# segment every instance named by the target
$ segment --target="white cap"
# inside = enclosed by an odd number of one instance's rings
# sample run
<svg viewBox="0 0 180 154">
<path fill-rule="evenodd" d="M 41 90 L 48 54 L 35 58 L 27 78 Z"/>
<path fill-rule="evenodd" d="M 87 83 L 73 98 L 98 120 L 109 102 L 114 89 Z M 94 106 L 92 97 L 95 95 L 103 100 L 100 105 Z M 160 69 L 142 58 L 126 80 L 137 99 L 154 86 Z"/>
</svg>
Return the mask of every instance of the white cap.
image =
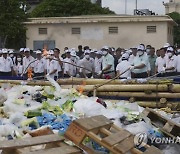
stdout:
<svg viewBox="0 0 180 154">
<path fill-rule="evenodd" d="M 2 49 L 2 53 L 4 54 L 8 53 L 8 50 L 6 49 Z"/>
<path fill-rule="evenodd" d="M 164 43 L 166 44 L 162 47 L 167 48 L 171 45 L 169 43 Z"/>
<path fill-rule="evenodd" d="M 100 50 L 96 52 L 96 54 L 103 55 L 103 52 Z"/>
<path fill-rule="evenodd" d="M 175 50 L 171 47 L 169 47 L 168 46 L 167 51 L 171 51 L 171 52 Z"/>
<path fill-rule="evenodd" d="M 24 50 L 24 48 L 20 48 L 20 50 L 18 51 L 23 52 Z"/>
<path fill-rule="evenodd" d="M 125 52 L 128 53 L 130 55 L 132 52 L 132 50 L 130 49 Z"/>
<path fill-rule="evenodd" d="M 102 49 L 108 50 L 110 48 L 107 46 L 103 46 Z"/>
<path fill-rule="evenodd" d="M 76 49 L 75 48 L 71 48 L 71 51 L 76 51 Z"/>
<path fill-rule="evenodd" d="M 30 52 L 30 49 L 28 48 L 24 48 L 24 52 Z"/>
<path fill-rule="evenodd" d="M 54 55 L 54 51 L 53 50 L 49 50 L 48 53 L 50 55 Z"/>
<path fill-rule="evenodd" d="M 85 49 L 84 54 L 90 54 L 90 50 L 86 50 Z"/>
<path fill-rule="evenodd" d="M 122 59 L 128 59 L 129 58 L 129 54 L 128 53 L 124 53 L 122 56 Z"/>
<path fill-rule="evenodd" d="M 76 57 L 76 51 L 75 50 L 71 50 L 70 54 L 72 55 L 70 56 Z"/>
<path fill-rule="evenodd" d="M 93 49 L 92 51 L 91 49 L 91 54 L 93 52 L 97 52 L 98 50 L 97 49 Z"/>
<path fill-rule="evenodd" d="M 37 54 L 42 54 L 41 50 L 37 50 L 36 53 Z"/>
<path fill-rule="evenodd" d="M 145 49 L 143 45 L 139 45 L 137 48 L 137 50 L 141 50 L 144 51 Z"/>
<path fill-rule="evenodd" d="M 65 53 L 70 53 L 72 51 L 68 50 L 65 50 Z"/>
<path fill-rule="evenodd" d="M 115 49 L 113 48 L 111 48 L 113 53 L 114 51 L 115 53 Z"/>
<path fill-rule="evenodd" d="M 9 54 L 13 54 L 15 52 L 13 50 L 9 50 Z"/>
</svg>

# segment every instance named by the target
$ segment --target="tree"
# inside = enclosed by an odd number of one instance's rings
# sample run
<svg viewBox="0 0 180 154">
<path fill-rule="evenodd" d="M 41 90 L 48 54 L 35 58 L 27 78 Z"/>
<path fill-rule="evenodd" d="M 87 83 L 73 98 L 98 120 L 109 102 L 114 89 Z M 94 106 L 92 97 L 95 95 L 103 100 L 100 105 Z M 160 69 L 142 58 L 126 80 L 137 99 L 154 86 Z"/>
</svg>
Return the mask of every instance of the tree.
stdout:
<svg viewBox="0 0 180 154">
<path fill-rule="evenodd" d="M 103 8 L 96 4 L 92 4 L 89 0 L 45 0 L 37 6 L 33 11 L 31 14 L 32 17 L 60 17 L 64 16 L 68 17 L 69 16 L 88 15 L 108 14 L 116 14 L 112 11 L 108 9 L 110 8 Z"/>
<path fill-rule="evenodd" d="M 26 6 L 26 0 L 0 0 L 0 32 L 1 44 L 0 46 L 4 48 L 4 47 L 11 48 L 18 48 L 23 45 L 24 46 L 26 38 L 25 32 L 27 32 L 23 23 L 27 18 L 27 14 L 25 10 Z"/>
<path fill-rule="evenodd" d="M 180 45 L 180 14 L 176 12 L 174 12 L 169 14 L 168 14 L 178 25 L 179 26 L 175 26 L 174 29 L 174 43 L 178 45 L 179 47 Z"/>
</svg>

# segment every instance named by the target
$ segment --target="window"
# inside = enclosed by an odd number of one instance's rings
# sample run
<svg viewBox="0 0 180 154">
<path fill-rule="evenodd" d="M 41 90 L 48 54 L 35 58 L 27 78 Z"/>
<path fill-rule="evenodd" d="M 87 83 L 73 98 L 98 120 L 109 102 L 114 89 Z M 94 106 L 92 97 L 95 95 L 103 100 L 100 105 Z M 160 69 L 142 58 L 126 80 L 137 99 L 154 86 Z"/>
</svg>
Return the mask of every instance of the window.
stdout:
<svg viewBox="0 0 180 154">
<path fill-rule="evenodd" d="M 118 27 L 109 27 L 109 34 L 118 34 Z"/>
<path fill-rule="evenodd" d="M 147 26 L 147 33 L 156 33 L 156 26 Z"/>
<path fill-rule="evenodd" d="M 81 29 L 78 27 L 74 28 L 72 28 L 72 34 L 81 34 Z"/>
<path fill-rule="evenodd" d="M 47 28 L 39 28 L 39 34 L 47 34 Z"/>
</svg>

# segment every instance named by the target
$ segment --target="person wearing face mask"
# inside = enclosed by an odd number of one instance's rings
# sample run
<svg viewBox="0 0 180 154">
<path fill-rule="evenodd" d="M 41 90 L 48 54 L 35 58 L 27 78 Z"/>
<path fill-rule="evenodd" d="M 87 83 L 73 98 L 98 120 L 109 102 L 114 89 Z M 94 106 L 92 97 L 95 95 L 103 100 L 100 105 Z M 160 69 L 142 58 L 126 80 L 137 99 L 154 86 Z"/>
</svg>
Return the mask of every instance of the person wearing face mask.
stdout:
<svg viewBox="0 0 180 154">
<path fill-rule="evenodd" d="M 47 75 L 45 76 L 48 76 L 53 79 L 55 79 L 55 76 L 57 72 L 59 63 L 58 62 L 58 61 L 53 59 L 55 58 L 54 55 L 54 51 L 53 50 L 49 50 L 48 54 L 49 56 L 47 58 L 47 63 L 46 61 L 47 65 L 46 63 Z"/>
<path fill-rule="evenodd" d="M 110 54 L 108 53 L 108 49 L 110 49 L 106 46 L 102 48 L 103 55 L 102 66 L 102 71 L 101 71 L 97 74 L 102 78 L 109 79 L 114 77 L 115 75 L 114 61 L 114 57 Z"/>
<path fill-rule="evenodd" d="M 128 70 L 131 66 L 130 62 L 128 61 L 129 55 L 128 53 L 124 53 L 122 56 L 122 61 L 118 64 L 116 68 L 117 74 L 118 75 L 119 75 L 124 72 L 126 72 L 120 76 L 120 79 L 131 79 L 131 72 L 132 71 Z M 126 71 L 127 70 L 129 71 Z"/>
<path fill-rule="evenodd" d="M 36 53 L 36 61 L 34 63 L 34 77 L 38 77 L 35 79 L 39 80 L 44 79 L 43 75 L 44 77 L 46 73 L 46 68 L 47 64 L 46 63 L 46 59 L 42 58 L 42 54 L 41 50 L 37 50 Z"/>
<path fill-rule="evenodd" d="M 64 76 L 65 78 L 74 77 L 76 74 L 76 67 L 70 64 L 75 64 L 72 59 L 71 52 L 70 50 L 67 50 L 65 51 L 66 57 L 64 60 L 65 64 L 64 62 Z"/>
<path fill-rule="evenodd" d="M 97 74 L 102 70 L 102 57 L 103 53 L 100 49 L 100 51 L 98 51 L 97 50 L 96 55 L 94 63 L 94 72 L 95 70 L 94 78 L 98 78 Z"/>
<path fill-rule="evenodd" d="M 21 75 L 23 72 L 23 56 L 21 54 L 17 54 L 15 58 L 15 71 L 17 76 L 21 76 Z"/>
<path fill-rule="evenodd" d="M 133 62 L 133 66 L 130 67 L 130 70 L 134 72 L 134 78 L 144 78 L 148 77 L 148 63 L 149 63 L 147 54 L 145 54 L 145 49 L 143 45 L 139 45 L 137 48 L 137 55 L 134 59 Z"/>
<path fill-rule="evenodd" d="M 164 69 L 166 73 L 165 72 L 165 76 L 172 76 L 176 75 L 177 62 L 177 58 L 175 54 L 175 52 L 173 48 L 174 47 L 168 47 L 167 50 L 166 66 Z"/>
<path fill-rule="evenodd" d="M 13 50 L 9 50 L 9 56 L 12 60 L 13 62 L 13 66 L 15 64 L 15 60 L 14 51 Z"/>
<path fill-rule="evenodd" d="M 25 48 L 24 51 L 25 58 L 24 56 L 23 60 L 23 64 L 24 72 L 23 73 L 25 74 L 23 74 L 26 79 L 28 76 L 28 70 L 31 70 L 29 69 L 34 70 L 33 67 L 34 69 L 34 62 L 33 64 L 34 59 L 30 54 L 30 49 L 29 48 Z"/>
<path fill-rule="evenodd" d="M 13 67 L 13 63 L 11 58 L 9 57 L 8 56 L 8 50 L 6 49 L 2 49 L 2 56 L 0 58 L 0 76 L 13 76 L 14 71 Z"/>
<path fill-rule="evenodd" d="M 167 59 L 165 52 L 166 54 L 165 48 L 161 48 L 160 51 L 160 57 L 157 58 L 155 64 L 155 74 L 158 73 L 157 77 L 164 77 L 165 75 L 166 60 L 166 57 Z"/>
<path fill-rule="evenodd" d="M 79 70 L 80 74 L 81 77 L 84 78 L 88 78 L 92 77 L 94 70 L 94 59 L 90 57 L 90 50 L 85 50 L 84 54 L 84 58 L 81 60 L 80 61 L 79 66 L 84 67 Z M 86 69 L 83 69 L 84 68 Z"/>
</svg>

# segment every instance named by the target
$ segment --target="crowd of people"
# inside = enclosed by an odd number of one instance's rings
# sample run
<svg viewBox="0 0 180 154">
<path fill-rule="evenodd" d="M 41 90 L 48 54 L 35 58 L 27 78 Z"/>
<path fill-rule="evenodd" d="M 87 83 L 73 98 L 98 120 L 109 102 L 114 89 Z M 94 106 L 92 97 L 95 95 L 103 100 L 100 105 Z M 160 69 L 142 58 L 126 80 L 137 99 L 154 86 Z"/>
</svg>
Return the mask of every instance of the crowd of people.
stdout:
<svg viewBox="0 0 180 154">
<path fill-rule="evenodd" d="M 176 48 L 172 46 L 167 42 L 161 49 L 155 50 L 155 48 L 150 45 L 145 46 L 144 44 L 141 44 L 136 47 L 133 47 L 129 49 L 118 48 L 116 49 L 112 47 L 105 46 L 100 49 L 101 50 L 91 49 L 88 45 L 83 48 L 80 44 L 77 51 L 75 48 L 70 49 L 67 47 L 65 47 L 63 53 L 57 48 L 48 51 L 40 49 L 36 51 L 32 51 L 28 48 L 22 48 L 17 52 L 12 51 L 14 50 L 2 49 L 0 51 L 0 77 L 7 77 L 11 76 L 38 79 L 42 79 L 46 76 L 56 79 L 61 78 L 77 77 L 86 78 L 103 78 L 108 79 L 113 78 L 117 75 L 119 79 L 146 78 L 150 76 L 164 77 L 171 76 L 175 76 L 180 75 L 180 48 Z"/>
</svg>

